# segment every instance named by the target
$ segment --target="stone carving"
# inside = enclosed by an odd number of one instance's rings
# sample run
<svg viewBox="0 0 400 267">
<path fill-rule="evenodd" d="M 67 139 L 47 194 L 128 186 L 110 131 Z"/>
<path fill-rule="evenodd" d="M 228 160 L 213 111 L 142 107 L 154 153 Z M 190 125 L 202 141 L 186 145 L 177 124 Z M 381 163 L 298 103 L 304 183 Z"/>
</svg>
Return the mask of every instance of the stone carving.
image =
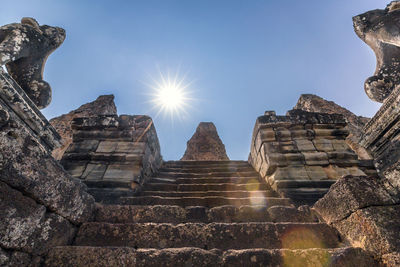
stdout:
<svg viewBox="0 0 400 267">
<path fill-rule="evenodd" d="M 184 155 L 181 160 L 207 160 L 211 161 L 216 160 L 229 160 L 226 154 L 225 147 L 218 135 L 215 125 L 211 122 L 201 122 L 198 126 L 195 133 L 192 137 L 187 143 L 187 148 Z"/>
<path fill-rule="evenodd" d="M 32 18 L 23 18 L 20 23 L 16 23 L 10 24 L 0 27 L 0 66 L 6 65 L 8 72 L 27 94 L 39 109 L 45 108 L 51 102 L 51 88 L 49 84 L 43 80 L 43 72 L 45 63 L 48 56 L 57 48 L 62 44 L 65 38 L 65 32 L 62 28 L 45 25 L 40 26 L 36 20 Z"/>
<path fill-rule="evenodd" d="M 400 80 L 400 1 L 393 1 L 383 10 L 379 9 L 370 11 L 360 15 L 353 17 L 354 28 L 357 35 L 372 48 L 376 55 L 377 61 L 377 67 L 374 76 L 368 78 L 365 83 L 365 90 L 368 96 L 373 100 L 379 102 L 383 102 L 393 90 L 395 86 L 399 84 Z"/>
</svg>

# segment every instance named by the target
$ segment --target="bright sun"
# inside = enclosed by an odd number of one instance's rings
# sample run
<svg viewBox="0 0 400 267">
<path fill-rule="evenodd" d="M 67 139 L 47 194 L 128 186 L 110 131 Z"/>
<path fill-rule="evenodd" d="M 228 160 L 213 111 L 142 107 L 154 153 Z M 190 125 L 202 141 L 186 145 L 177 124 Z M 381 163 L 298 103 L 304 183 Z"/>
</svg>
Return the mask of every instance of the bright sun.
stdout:
<svg viewBox="0 0 400 267">
<path fill-rule="evenodd" d="M 172 117 L 176 116 L 181 117 L 187 113 L 186 110 L 189 106 L 189 102 L 192 100 L 189 96 L 188 88 L 190 83 L 185 82 L 185 76 L 179 77 L 178 72 L 173 78 L 169 74 L 165 77 L 160 71 L 160 80 L 158 81 L 153 80 L 154 84 L 150 86 L 153 90 L 151 102 L 154 104 L 156 109 L 158 109 L 157 115 L 161 113 L 165 115 L 168 114 Z"/>
</svg>

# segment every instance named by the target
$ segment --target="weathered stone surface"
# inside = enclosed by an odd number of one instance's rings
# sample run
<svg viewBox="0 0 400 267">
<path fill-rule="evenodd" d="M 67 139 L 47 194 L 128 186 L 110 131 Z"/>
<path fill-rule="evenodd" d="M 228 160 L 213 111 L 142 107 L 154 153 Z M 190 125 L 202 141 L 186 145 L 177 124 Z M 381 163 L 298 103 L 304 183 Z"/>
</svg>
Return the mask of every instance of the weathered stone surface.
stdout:
<svg viewBox="0 0 400 267">
<path fill-rule="evenodd" d="M 8 72 L 27 94 L 37 107 L 41 109 L 49 105 L 51 98 L 51 88 L 49 84 L 43 80 L 43 71 L 46 60 L 51 53 L 62 44 L 65 38 L 65 32 L 62 28 L 45 25 L 40 26 L 36 20 L 32 18 L 23 18 L 20 23 L 16 23 L 10 24 L 0 27 L 0 66 L 6 65 Z"/>
<path fill-rule="evenodd" d="M 369 120 L 369 118 L 358 116 L 353 113 L 345 108 L 335 103 L 335 102 L 326 100 L 316 95 L 310 94 L 302 94 L 294 108 L 295 109 L 299 109 L 310 112 L 316 112 L 332 114 L 340 114 L 344 116 L 348 122 L 348 126 L 350 133 L 346 139 L 346 143 L 351 147 L 361 159 L 372 159 L 368 151 L 359 144 L 359 139 L 362 134 L 362 130 L 364 126 Z"/>
<path fill-rule="evenodd" d="M 100 95 L 95 101 L 82 105 L 78 109 L 71 111 L 67 114 L 62 115 L 54 118 L 50 120 L 50 122 L 60 135 L 62 138 L 62 146 L 54 150 L 52 154 L 55 159 L 60 160 L 65 151 L 69 146 L 72 142 L 72 130 L 71 126 L 74 118 L 84 117 L 88 117 L 100 115 L 117 115 L 117 109 L 114 102 L 114 95 Z M 93 140 L 89 140 L 89 142 L 93 142 Z"/>
<path fill-rule="evenodd" d="M 145 249 L 141 248 L 137 249 L 132 248 L 102 247 L 57 247 L 52 250 L 45 263 L 45 266 L 52 267 L 64 267 L 74 266 L 78 267 L 91 266 L 95 267 L 106 266 L 143 266 L 148 267 L 152 266 L 157 267 L 161 266 L 170 267 L 205 266 L 221 266 L 221 259 L 219 256 L 220 252 L 217 250 L 205 250 L 197 248 L 171 248 L 158 250 L 154 249 Z"/>
<path fill-rule="evenodd" d="M 345 176 L 337 181 L 334 185 L 332 185 L 328 193 L 314 205 L 314 209 L 323 217 L 326 222 L 331 223 L 342 220 L 358 210 L 368 207 L 373 206 L 392 205 L 397 203 L 398 199 L 394 199 L 394 196 L 387 189 L 383 181 L 373 178 L 365 176 Z"/>
<path fill-rule="evenodd" d="M 161 152 L 157 134 L 152 120 L 149 116 L 136 115 L 132 116 L 128 115 L 95 115 L 88 117 L 75 117 L 70 126 L 73 131 L 73 142 L 65 152 L 60 162 L 69 173 L 75 177 L 82 179 L 90 188 L 103 187 L 109 188 L 118 186 L 131 188 L 136 191 L 152 174 L 156 173 L 162 162 Z M 103 111 L 116 112 L 115 107 L 112 101 L 112 96 L 105 97 L 110 100 L 113 108 L 109 109 L 109 104 L 104 105 Z M 90 103 L 89 108 L 94 103 Z"/>
<path fill-rule="evenodd" d="M 41 266 L 42 258 L 38 256 L 33 256 L 33 257 L 27 253 L 21 252 L 20 251 L 8 252 L 0 248 L 0 266 L 8 266 L 12 267 L 16 266 L 21 267 L 39 267 Z"/>
<path fill-rule="evenodd" d="M 298 208 L 285 206 L 274 206 L 276 207 L 271 207 L 267 210 L 273 222 L 318 222 L 318 219 L 312 210 L 307 206 L 302 206 Z"/>
<path fill-rule="evenodd" d="M 360 143 L 365 147 L 370 150 L 374 158 L 374 162 L 378 169 L 391 183 L 397 187 L 400 193 L 399 179 L 400 161 L 400 133 L 398 130 L 400 127 L 400 86 L 397 86 L 392 92 L 372 119 L 368 122 L 364 128 L 364 132 L 360 139 Z"/>
<path fill-rule="evenodd" d="M 334 223 L 335 228 L 344 236 L 348 238 L 354 247 L 356 246 L 372 252 L 376 255 L 382 255 L 400 251 L 400 205 L 394 205 L 392 206 L 374 206 L 358 210 L 350 215 L 349 217 L 341 221 Z"/>
<path fill-rule="evenodd" d="M 399 252 L 396 252 L 392 253 L 386 254 L 382 256 L 382 261 L 385 266 L 390 267 L 395 267 L 400 266 L 400 254 Z"/>
<path fill-rule="evenodd" d="M 0 68 L 0 92 L 1 120 L 0 125 L 5 126 L 12 126 L 16 129 L 17 125 L 12 121 L 12 117 L 17 116 L 25 128 L 25 129 L 46 151 L 51 151 L 60 145 L 60 137 L 44 116 L 38 109 L 22 88 L 11 78 L 9 74 L 4 71 L 3 68 Z"/>
<path fill-rule="evenodd" d="M 377 60 L 376 70 L 373 76 L 368 78 L 365 83 L 365 90 L 368 96 L 373 100 L 381 103 L 389 96 L 392 91 L 400 82 L 400 42 L 398 38 L 400 27 L 397 22 L 400 20 L 400 10 L 398 1 L 392 1 L 384 10 L 376 9 L 354 17 L 353 18 L 354 29 L 357 35 L 367 44 L 368 44 L 375 53 Z"/>
<path fill-rule="evenodd" d="M 195 133 L 192 137 L 187 143 L 187 148 L 184 155 L 181 160 L 229 160 L 226 154 L 225 147 L 218 135 L 216 128 L 214 124 L 210 122 L 201 122 L 198 126 Z"/>
<path fill-rule="evenodd" d="M 41 140 L 27 124 L 28 120 L 22 121 L 20 116 L 12 110 L 0 99 L 0 106 L 9 113 L 10 118 L 10 122 L 1 128 L 0 135 L 0 153 L 2 156 L 0 172 L 0 181 L 1 181 L 31 197 L 36 201 L 52 211 L 74 223 L 79 223 L 90 220 L 94 206 L 94 200 L 90 195 L 86 193 L 86 187 L 78 181 L 71 178 L 64 170 L 49 154 L 48 150 L 41 142 Z M 42 122 L 44 126 L 47 121 L 44 118 Z"/>
<path fill-rule="evenodd" d="M 37 255 L 45 254 L 51 247 L 61 245 L 67 245 L 71 242 L 75 232 L 75 227 L 66 220 L 58 215 L 47 212 L 45 207 L 36 203 L 34 200 L 23 195 L 19 192 L 11 188 L 4 183 L 0 182 L 0 233 L 0 246 L 9 249 L 14 249 Z"/>
<path fill-rule="evenodd" d="M 370 256 L 360 249 L 356 248 L 342 248 L 338 249 L 317 249 L 295 250 L 282 249 L 280 250 L 256 249 L 236 250 L 229 250 L 223 253 L 223 266 L 260 266 L 267 267 L 284 266 L 293 267 L 297 266 L 308 267 L 337 266 L 377 266 L 378 263 Z"/>
<path fill-rule="evenodd" d="M 314 223 L 305 224 L 299 223 L 254 223 L 212 223 L 208 224 L 198 223 L 187 223 L 174 225 L 165 223 L 160 224 L 148 223 L 120 224 L 94 223 L 87 223 L 82 225 L 75 240 L 75 245 L 82 246 L 132 246 L 153 248 L 182 247 L 186 247 L 190 246 L 201 247 L 224 249 L 255 248 L 289 248 L 293 249 L 316 248 L 332 248 L 338 245 L 337 232 L 326 224 Z"/>
<path fill-rule="evenodd" d="M 370 175 L 378 175 L 373 165 L 364 164 L 350 148 L 345 141 L 348 132 L 345 118 L 342 114 L 332 113 L 333 114 L 311 112 L 295 109 L 288 112 L 286 116 L 278 116 L 274 113 L 269 112 L 265 115 L 258 118 L 254 129 L 249 158 L 250 163 L 269 184 L 283 196 L 291 198 L 297 205 L 312 205 L 327 192 L 331 183 L 321 184 L 321 187 L 313 189 L 309 183 L 305 188 L 298 187 L 285 188 L 276 184 L 282 181 L 312 181 L 335 180 L 345 175 L 365 175 L 365 171 Z M 311 101 L 301 98 L 298 105 L 308 108 Z M 353 120 L 359 119 L 353 114 Z M 276 134 L 272 139 L 272 132 Z"/>
</svg>

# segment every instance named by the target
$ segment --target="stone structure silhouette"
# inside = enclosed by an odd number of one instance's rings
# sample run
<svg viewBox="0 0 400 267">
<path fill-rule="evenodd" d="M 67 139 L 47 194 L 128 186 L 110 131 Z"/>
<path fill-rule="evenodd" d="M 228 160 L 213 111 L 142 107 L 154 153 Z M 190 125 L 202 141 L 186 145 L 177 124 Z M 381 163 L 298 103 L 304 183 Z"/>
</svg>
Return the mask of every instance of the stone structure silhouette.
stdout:
<svg viewBox="0 0 400 267">
<path fill-rule="evenodd" d="M 211 122 L 201 122 L 198 126 L 195 133 L 192 137 L 187 143 L 187 148 L 184 155 L 181 160 L 206 160 L 210 161 L 217 160 L 229 160 L 226 154 L 225 147 L 218 135 L 215 125 Z"/>
<path fill-rule="evenodd" d="M 376 71 L 373 76 L 369 77 L 365 83 L 365 91 L 372 100 L 379 102 L 383 102 L 400 82 L 400 41 L 399 37 L 400 27 L 400 2 L 394 0 L 383 10 L 378 9 L 367 12 L 357 16 L 353 17 L 354 28 L 357 35 L 372 48 L 375 53 L 377 61 Z"/>
<path fill-rule="evenodd" d="M 23 18 L 20 23 L 16 23 L 10 24 L 0 27 L 0 66 L 6 65 L 8 72 L 14 80 L 18 83 L 39 109 L 44 108 L 50 104 L 51 100 L 51 88 L 49 84 L 43 80 L 43 73 L 46 60 L 51 53 L 62 44 L 65 38 L 65 32 L 62 28 L 45 25 L 40 26 L 36 20 L 32 18 Z"/>
</svg>

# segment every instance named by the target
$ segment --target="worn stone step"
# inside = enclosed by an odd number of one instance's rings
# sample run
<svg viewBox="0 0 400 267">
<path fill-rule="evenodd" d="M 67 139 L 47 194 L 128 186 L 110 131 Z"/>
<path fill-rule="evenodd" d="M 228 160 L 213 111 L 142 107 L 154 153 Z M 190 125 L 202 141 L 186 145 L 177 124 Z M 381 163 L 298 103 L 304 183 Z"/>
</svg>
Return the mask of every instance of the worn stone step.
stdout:
<svg viewBox="0 0 400 267">
<path fill-rule="evenodd" d="M 252 192 L 246 191 L 194 191 L 188 192 L 166 191 L 144 191 L 140 192 L 139 196 L 153 196 L 174 197 L 195 197 L 216 196 L 233 197 L 237 198 L 250 197 L 253 195 L 268 197 L 276 197 L 278 196 L 276 192 L 271 190 L 266 190 L 264 191 L 250 191 Z"/>
<path fill-rule="evenodd" d="M 272 188 L 276 189 L 283 188 L 328 188 L 337 181 L 335 180 L 321 180 L 317 181 L 309 180 L 277 180 L 272 186 Z"/>
<path fill-rule="evenodd" d="M 218 183 L 216 184 L 225 183 L 235 183 L 239 184 L 254 183 L 263 183 L 259 178 L 258 176 L 254 176 L 252 177 L 219 177 L 197 178 L 164 178 L 154 177 L 149 180 L 153 183 L 166 183 L 187 184 L 213 184 Z"/>
<path fill-rule="evenodd" d="M 298 208 L 287 206 L 274 206 L 268 208 L 264 206 L 250 206 L 246 205 L 238 207 L 230 205 L 208 208 L 200 206 L 193 206 L 187 207 L 159 205 L 147 206 L 123 205 L 101 205 L 97 204 L 95 214 L 95 221 L 99 222 L 120 223 L 144 223 L 148 222 L 161 223 L 168 223 L 203 222 L 227 222 L 225 223 L 235 222 L 318 222 L 318 219 L 311 209 Z"/>
<path fill-rule="evenodd" d="M 261 205 L 270 207 L 279 205 L 284 206 L 290 206 L 291 204 L 289 198 L 260 197 L 236 198 L 231 198 L 219 196 L 195 197 L 170 197 L 148 196 L 137 196 L 133 197 L 123 197 L 117 200 L 119 202 L 112 202 L 108 204 L 139 205 L 176 205 L 185 207 L 188 206 L 198 206 L 213 207 L 227 205 L 241 206 L 244 205 Z"/>
<path fill-rule="evenodd" d="M 224 167 L 228 166 L 233 167 L 245 167 L 250 165 L 247 161 L 237 161 L 231 160 L 233 161 L 167 161 L 163 163 L 162 167 L 169 168 L 201 168 L 220 167 Z"/>
<path fill-rule="evenodd" d="M 258 176 L 251 176 L 249 177 L 218 177 L 198 178 L 178 178 L 174 181 L 179 184 L 212 184 L 229 183 L 238 184 L 257 183 L 261 183 L 261 182 Z"/>
<path fill-rule="evenodd" d="M 163 172 L 182 173 L 198 173 L 219 172 L 246 172 L 251 171 L 255 172 L 254 168 L 250 165 L 246 165 L 242 166 L 238 165 L 240 166 L 209 166 L 209 168 L 189 167 L 161 167 L 158 172 Z"/>
<path fill-rule="evenodd" d="M 51 250 L 46 259 L 45 266 L 50 267 L 102 267 L 106 266 L 121 267 L 135 266 L 152 267 L 176 267 L 199 266 L 221 266 L 222 260 L 220 251 L 212 250 L 207 250 L 196 248 L 172 248 L 157 250 L 159 249 L 136 249 L 132 247 L 99 247 L 77 246 L 71 246 L 67 247 L 56 247 Z"/>
<path fill-rule="evenodd" d="M 68 267 L 72 266 L 79 267 L 116 266 L 114 267 L 130 266 L 157 267 L 161 266 L 170 267 L 205 266 L 215 267 L 224 266 L 228 267 L 257 266 L 273 267 L 280 266 L 293 266 L 312 267 L 335 266 L 378 266 L 378 263 L 374 261 L 372 257 L 365 253 L 362 249 L 349 247 L 329 249 L 303 249 L 299 250 L 281 249 L 260 249 L 260 248 L 240 250 L 230 250 L 223 252 L 217 249 L 211 250 L 190 247 L 182 248 L 150 249 L 135 249 L 131 247 L 100 247 L 78 246 L 64 246 L 51 249 L 45 261 L 45 266 L 50 267 Z"/>
<path fill-rule="evenodd" d="M 143 188 L 144 191 L 249 191 L 266 190 L 270 190 L 269 186 L 263 183 L 258 183 L 236 184 L 229 183 L 211 184 L 183 184 L 161 183 L 146 183 Z"/>
<path fill-rule="evenodd" d="M 91 222 L 82 224 L 77 234 L 74 244 L 78 246 L 126 246 L 138 248 L 165 248 L 196 247 L 208 249 L 218 248 L 223 250 L 232 249 L 261 248 L 286 248 L 295 249 L 318 248 L 334 248 L 340 245 L 338 234 L 335 230 L 324 223 L 277 223 L 263 222 L 241 223 L 184 223 L 180 224 L 158 223 L 150 223 L 114 224 L 98 222 Z"/>
<path fill-rule="evenodd" d="M 114 181 L 108 180 L 93 180 L 91 181 L 87 180 L 83 180 L 84 183 L 90 188 L 131 188 L 133 184 L 133 182 Z"/>
<path fill-rule="evenodd" d="M 134 191 L 128 188 L 88 188 L 88 193 L 92 195 L 96 200 L 97 201 L 99 201 L 103 199 L 117 199 L 121 197 L 123 197 L 134 196 L 138 194 Z"/>
<path fill-rule="evenodd" d="M 155 175 L 155 177 L 166 178 L 196 178 L 217 177 L 238 177 L 236 178 L 245 177 L 258 177 L 258 174 L 254 171 L 245 171 L 241 172 L 214 172 L 194 173 L 170 172 L 160 172 Z"/>
</svg>

